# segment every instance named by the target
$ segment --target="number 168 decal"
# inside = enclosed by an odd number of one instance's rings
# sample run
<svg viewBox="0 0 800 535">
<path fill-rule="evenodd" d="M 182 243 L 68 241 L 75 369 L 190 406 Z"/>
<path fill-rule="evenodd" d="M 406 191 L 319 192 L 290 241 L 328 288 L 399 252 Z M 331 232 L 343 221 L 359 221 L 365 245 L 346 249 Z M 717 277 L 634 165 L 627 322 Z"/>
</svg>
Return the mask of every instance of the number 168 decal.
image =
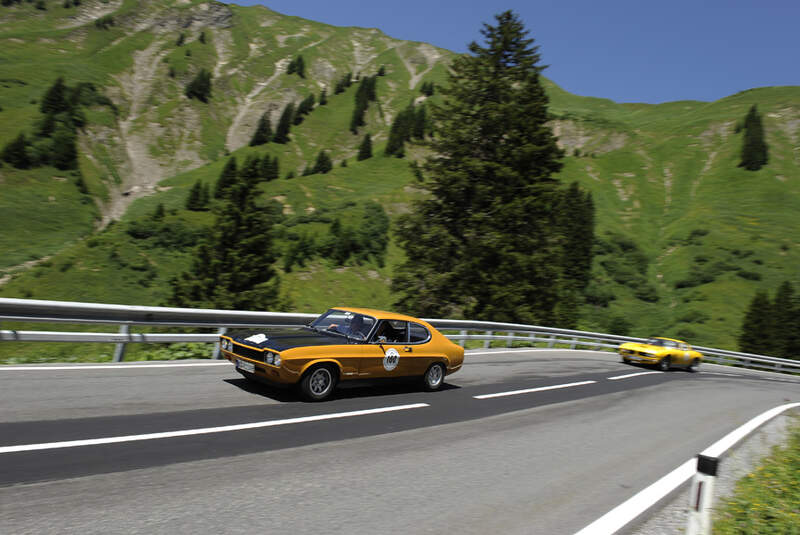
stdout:
<svg viewBox="0 0 800 535">
<path fill-rule="evenodd" d="M 386 371 L 390 371 L 394 370 L 398 366 L 400 356 L 397 350 L 393 348 L 386 349 L 385 355 L 383 361 L 383 365 Z"/>
</svg>

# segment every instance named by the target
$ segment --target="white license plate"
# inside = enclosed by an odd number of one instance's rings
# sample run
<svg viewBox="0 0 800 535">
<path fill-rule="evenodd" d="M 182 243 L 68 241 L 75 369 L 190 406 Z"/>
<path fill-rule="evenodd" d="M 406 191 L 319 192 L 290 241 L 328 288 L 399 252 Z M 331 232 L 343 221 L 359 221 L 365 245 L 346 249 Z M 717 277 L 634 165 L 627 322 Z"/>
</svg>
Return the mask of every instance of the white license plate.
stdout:
<svg viewBox="0 0 800 535">
<path fill-rule="evenodd" d="M 255 372 L 255 365 L 250 362 L 237 359 L 236 363 L 236 367 L 241 370 L 246 372 L 253 373 Z"/>
</svg>

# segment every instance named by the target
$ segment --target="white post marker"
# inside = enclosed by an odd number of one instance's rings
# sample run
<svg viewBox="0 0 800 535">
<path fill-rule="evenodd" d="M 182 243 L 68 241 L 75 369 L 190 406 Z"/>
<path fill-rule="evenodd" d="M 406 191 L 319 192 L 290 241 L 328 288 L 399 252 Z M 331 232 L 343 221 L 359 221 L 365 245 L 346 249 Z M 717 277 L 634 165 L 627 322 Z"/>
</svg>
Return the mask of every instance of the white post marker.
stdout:
<svg viewBox="0 0 800 535">
<path fill-rule="evenodd" d="M 698 454 L 697 459 L 697 471 L 694 476 L 690 497 L 689 512 L 686 535 L 710 535 L 712 526 L 711 513 L 713 503 L 714 487 L 718 471 L 719 458 Z"/>
</svg>

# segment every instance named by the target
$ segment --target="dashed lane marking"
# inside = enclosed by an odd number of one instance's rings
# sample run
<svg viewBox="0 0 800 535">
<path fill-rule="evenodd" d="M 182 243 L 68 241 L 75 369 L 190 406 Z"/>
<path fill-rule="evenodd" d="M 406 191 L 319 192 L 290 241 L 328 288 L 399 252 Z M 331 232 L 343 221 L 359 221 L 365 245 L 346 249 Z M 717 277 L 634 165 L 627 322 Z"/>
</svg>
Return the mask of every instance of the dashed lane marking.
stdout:
<svg viewBox="0 0 800 535">
<path fill-rule="evenodd" d="M 624 375 L 606 378 L 609 380 L 617 380 L 644 375 L 656 374 L 665 373 L 660 371 L 647 371 L 643 372 L 632 373 Z"/>
<path fill-rule="evenodd" d="M 597 383 L 593 380 L 588 381 L 583 381 L 549 386 L 525 389 L 496 393 L 472 396 L 476 399 L 486 399 L 509 396 L 531 393 L 551 390 L 567 388 Z"/>
<path fill-rule="evenodd" d="M 5 371 L 77 371 L 103 369 L 126 370 L 137 370 L 157 368 L 196 367 L 200 367 L 230 365 L 229 361 L 214 361 L 212 362 L 186 363 L 132 364 L 86 365 L 64 366 L 0 366 L 0 372 Z"/>
</svg>

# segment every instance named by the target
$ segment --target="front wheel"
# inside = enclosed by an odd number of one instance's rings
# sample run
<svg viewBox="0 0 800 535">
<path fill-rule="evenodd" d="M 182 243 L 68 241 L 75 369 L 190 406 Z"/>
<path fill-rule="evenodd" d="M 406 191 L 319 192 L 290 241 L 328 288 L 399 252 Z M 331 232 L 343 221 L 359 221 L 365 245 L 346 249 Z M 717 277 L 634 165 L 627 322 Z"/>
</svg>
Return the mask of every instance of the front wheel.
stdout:
<svg viewBox="0 0 800 535">
<path fill-rule="evenodd" d="M 692 373 L 697 372 L 699 367 L 700 363 L 699 359 L 696 358 L 692 360 L 692 361 L 688 367 L 687 370 Z"/>
<path fill-rule="evenodd" d="M 433 363 L 427 370 L 423 378 L 423 385 L 426 391 L 435 391 L 441 388 L 445 375 L 445 369 L 443 364 L 439 363 Z"/>
<path fill-rule="evenodd" d="M 664 357 L 666 358 L 661 359 L 658 364 L 658 369 L 661 371 L 665 372 L 669 370 L 670 368 L 670 358 L 668 357 Z"/>
<path fill-rule="evenodd" d="M 309 401 L 322 401 L 328 398 L 334 390 L 338 378 L 336 373 L 330 366 L 322 365 L 314 368 L 307 372 L 300 381 L 300 390 L 303 397 Z"/>
</svg>

